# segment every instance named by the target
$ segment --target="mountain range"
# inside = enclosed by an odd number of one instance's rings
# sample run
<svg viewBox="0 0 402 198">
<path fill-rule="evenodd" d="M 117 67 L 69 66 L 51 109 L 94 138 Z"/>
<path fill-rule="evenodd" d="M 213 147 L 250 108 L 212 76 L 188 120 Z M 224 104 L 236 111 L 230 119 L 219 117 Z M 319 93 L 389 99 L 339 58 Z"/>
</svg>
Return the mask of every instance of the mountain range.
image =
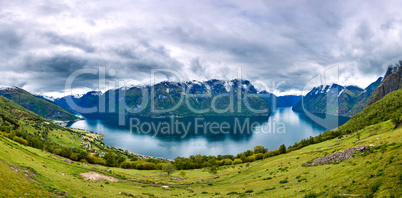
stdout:
<svg viewBox="0 0 402 198">
<path fill-rule="evenodd" d="M 302 112 L 307 111 L 311 113 L 318 114 L 330 114 L 335 115 L 346 116 L 350 117 L 362 111 L 368 102 L 370 97 L 373 92 L 382 81 L 381 77 L 364 89 L 362 89 L 356 86 L 344 86 L 336 84 L 328 85 L 323 85 L 314 88 L 304 96 L 303 96 L 301 100 L 293 106 L 293 110 L 298 112 Z"/>
<path fill-rule="evenodd" d="M 72 114 L 90 115 L 94 114 L 113 115 L 119 114 L 149 117 L 156 117 L 175 116 L 179 117 L 196 116 L 258 115 L 268 116 L 275 107 L 290 107 L 297 112 L 302 112 L 306 111 L 317 114 L 330 114 L 351 117 L 377 101 L 387 94 L 402 87 L 402 69 L 401 64 L 389 67 L 384 77 L 379 78 L 364 89 L 354 86 L 344 86 L 337 84 L 319 86 L 314 88 L 304 96 L 293 95 L 277 96 L 264 90 L 259 92 L 250 81 L 238 79 L 227 81 L 214 79 L 206 81 L 169 82 L 165 81 L 153 85 L 129 86 L 109 90 L 103 93 L 99 91 L 91 91 L 81 95 L 71 95 L 60 98 L 56 98 L 33 95 L 23 89 L 16 87 L 0 86 L 0 95 L 9 99 L 43 117 L 58 120 L 74 120 L 78 118 Z M 152 93 L 154 97 L 150 99 Z"/>
<path fill-rule="evenodd" d="M 79 107 L 87 108 L 96 107 L 101 113 L 110 114 L 116 114 L 120 113 L 129 114 L 147 117 L 174 116 L 178 116 L 182 117 L 189 116 L 234 115 L 269 115 L 271 111 L 266 102 L 262 98 L 254 96 L 246 97 L 247 94 L 258 94 L 255 88 L 248 80 L 235 80 L 230 81 L 212 80 L 203 82 L 195 81 L 191 81 L 183 83 L 175 82 L 163 82 L 152 85 L 124 87 L 109 90 L 104 93 L 91 91 L 85 94 L 81 97 L 68 96 L 55 100 L 55 103 L 65 108 L 78 113 L 84 114 Z M 69 98 L 78 106 L 72 107 L 66 103 Z M 253 112 L 250 108 L 261 111 L 258 113 Z M 153 94 L 153 98 L 149 97 Z"/>
</svg>

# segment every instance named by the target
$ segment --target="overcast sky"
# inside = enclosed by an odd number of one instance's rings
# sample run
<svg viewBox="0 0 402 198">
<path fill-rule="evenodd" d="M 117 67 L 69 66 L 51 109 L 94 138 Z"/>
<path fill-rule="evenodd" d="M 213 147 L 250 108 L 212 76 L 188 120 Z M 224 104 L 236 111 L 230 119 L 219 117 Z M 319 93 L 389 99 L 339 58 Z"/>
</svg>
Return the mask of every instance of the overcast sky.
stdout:
<svg viewBox="0 0 402 198">
<path fill-rule="evenodd" d="M 303 1 L 299 0 L 289 1 L 215 1 L 155 1 L 151 0 L 137 1 L 106 0 L 88 1 L 54 1 L 38 0 L 32 1 L 8 0 L 0 0 L 0 84 L 19 86 L 33 93 L 50 95 L 63 96 L 66 79 L 75 71 L 84 68 L 96 68 L 100 66 L 115 70 L 115 76 L 106 75 L 109 81 L 131 81 L 131 83 L 150 83 L 150 69 L 172 69 L 178 71 L 186 80 L 225 79 L 237 78 L 238 67 L 242 67 L 242 78 L 252 81 L 261 81 L 268 83 L 286 81 L 286 85 L 281 86 L 280 94 L 300 93 L 306 83 L 317 75 L 334 66 L 339 66 L 339 84 L 355 84 L 363 88 L 385 74 L 386 67 L 402 58 L 402 1 Z M 79 77 L 73 85 L 80 92 L 98 89 L 97 77 L 93 74 Z M 172 77 L 157 76 L 159 81 Z"/>
</svg>

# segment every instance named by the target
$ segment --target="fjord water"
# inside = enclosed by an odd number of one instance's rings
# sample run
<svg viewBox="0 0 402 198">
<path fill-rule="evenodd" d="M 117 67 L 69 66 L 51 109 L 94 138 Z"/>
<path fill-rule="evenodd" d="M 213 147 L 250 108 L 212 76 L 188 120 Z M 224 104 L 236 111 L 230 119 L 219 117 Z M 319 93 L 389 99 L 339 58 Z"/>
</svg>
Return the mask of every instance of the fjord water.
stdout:
<svg viewBox="0 0 402 198">
<path fill-rule="evenodd" d="M 316 136 L 332 128 L 336 125 L 345 123 L 349 118 L 331 116 L 324 127 L 314 122 L 304 114 L 292 111 L 291 107 L 277 109 L 268 117 L 235 117 L 179 118 L 136 119 L 132 122 L 136 127 L 131 128 L 128 126 L 119 126 L 117 120 L 113 119 L 106 119 L 99 117 L 88 117 L 84 120 L 77 121 L 69 124 L 68 127 L 82 129 L 100 133 L 105 135 L 104 142 L 108 145 L 123 149 L 127 149 L 135 153 L 151 156 L 173 159 L 179 156 L 187 157 L 194 154 L 213 155 L 235 154 L 248 150 L 252 150 L 255 145 L 262 145 L 270 150 L 275 150 L 282 144 L 288 146 L 300 141 L 302 139 L 312 136 Z M 157 130 L 160 123 L 169 127 L 165 133 L 161 130 Z M 211 128 L 211 123 L 217 123 L 213 126 L 220 126 L 224 129 L 215 128 Z M 186 133 L 184 126 L 188 127 Z M 141 123 L 147 123 L 142 126 Z M 148 128 L 153 126 L 154 129 Z"/>
</svg>

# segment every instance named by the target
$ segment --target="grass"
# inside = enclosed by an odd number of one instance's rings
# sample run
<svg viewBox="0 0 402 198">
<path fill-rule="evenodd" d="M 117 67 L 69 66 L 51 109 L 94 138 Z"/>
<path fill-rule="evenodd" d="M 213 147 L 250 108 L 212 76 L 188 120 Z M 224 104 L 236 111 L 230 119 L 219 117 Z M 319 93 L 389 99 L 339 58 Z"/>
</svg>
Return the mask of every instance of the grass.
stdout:
<svg viewBox="0 0 402 198">
<path fill-rule="evenodd" d="M 66 163 L 64 158 L 50 154 L 44 151 L 24 146 L 0 136 L 0 181 L 2 185 L 0 189 L 0 196 L 23 197 L 26 192 L 32 197 L 52 197 L 59 195 L 66 197 L 116 197 L 121 193 L 130 194 L 141 197 L 186 197 L 190 196 L 195 197 L 338 197 L 345 194 L 379 197 L 389 196 L 402 197 L 402 159 L 401 155 L 402 143 L 402 128 L 394 129 L 392 122 L 388 121 L 379 124 L 366 127 L 360 131 L 360 142 L 353 134 L 343 137 L 341 142 L 336 139 L 309 146 L 296 151 L 251 163 L 247 167 L 243 164 L 219 167 L 216 174 L 211 174 L 209 169 L 201 169 L 187 170 L 184 178 L 180 180 L 180 171 L 176 171 L 170 176 L 163 175 L 162 171 L 152 170 L 148 171 L 116 168 L 85 164 L 76 162 Z M 375 146 L 368 155 L 356 155 L 351 159 L 337 163 L 308 167 L 302 165 L 310 160 L 351 147 L 371 144 Z M 95 182 L 84 180 L 79 174 L 94 171 L 118 178 L 119 182 Z M 75 139 L 63 134 L 62 142 L 71 142 L 75 144 Z M 161 189 L 162 184 L 169 186 L 170 190 Z M 18 172 L 13 170 L 17 166 Z M 62 134 L 56 134 L 60 138 Z M 217 174 L 219 178 L 214 179 Z"/>
</svg>

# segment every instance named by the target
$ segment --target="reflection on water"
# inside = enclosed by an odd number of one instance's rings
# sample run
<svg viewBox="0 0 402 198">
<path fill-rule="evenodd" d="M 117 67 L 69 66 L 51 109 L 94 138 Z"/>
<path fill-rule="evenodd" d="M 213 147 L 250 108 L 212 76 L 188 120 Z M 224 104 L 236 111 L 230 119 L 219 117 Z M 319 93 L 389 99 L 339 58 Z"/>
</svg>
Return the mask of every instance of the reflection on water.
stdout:
<svg viewBox="0 0 402 198">
<path fill-rule="evenodd" d="M 311 136 L 315 136 L 326 131 L 327 129 L 309 119 L 306 115 L 293 112 L 290 108 L 278 108 L 269 118 L 265 117 L 220 117 L 198 118 L 174 118 L 152 119 L 146 118 L 136 119 L 132 122 L 136 127 L 122 126 L 117 125 L 117 119 L 103 119 L 99 117 L 86 117 L 86 120 L 82 120 L 69 124 L 70 127 L 84 129 L 105 135 L 104 142 L 109 145 L 139 153 L 146 155 L 162 157 L 173 159 L 178 156 L 187 156 L 197 154 L 214 155 L 223 154 L 236 154 L 251 149 L 256 145 L 262 145 L 271 150 L 277 149 L 280 144 L 292 145 L 302 139 Z M 348 118 L 339 118 L 340 125 L 346 122 Z"/>
</svg>

